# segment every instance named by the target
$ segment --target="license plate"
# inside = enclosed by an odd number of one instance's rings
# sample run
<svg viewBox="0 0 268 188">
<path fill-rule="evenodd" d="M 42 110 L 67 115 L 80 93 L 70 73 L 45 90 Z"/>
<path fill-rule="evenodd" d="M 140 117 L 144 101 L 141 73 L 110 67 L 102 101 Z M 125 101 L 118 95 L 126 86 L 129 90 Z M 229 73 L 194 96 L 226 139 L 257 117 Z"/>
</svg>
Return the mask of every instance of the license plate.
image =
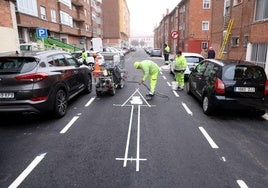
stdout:
<svg viewBox="0 0 268 188">
<path fill-rule="evenodd" d="M 236 92 L 255 92 L 255 88 L 253 87 L 235 87 L 234 90 Z"/>
<path fill-rule="evenodd" d="M 14 98 L 14 93 L 0 93 L 0 98 L 3 99 L 7 99 Z"/>
</svg>

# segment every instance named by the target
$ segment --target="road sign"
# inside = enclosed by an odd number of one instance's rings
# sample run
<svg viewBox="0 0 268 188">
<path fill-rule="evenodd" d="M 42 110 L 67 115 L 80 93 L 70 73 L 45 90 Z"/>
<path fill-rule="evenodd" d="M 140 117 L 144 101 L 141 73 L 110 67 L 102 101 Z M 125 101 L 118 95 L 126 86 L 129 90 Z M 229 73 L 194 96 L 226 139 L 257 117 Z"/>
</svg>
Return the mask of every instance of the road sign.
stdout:
<svg viewBox="0 0 268 188">
<path fill-rule="evenodd" d="M 172 31 L 171 34 L 172 39 L 177 39 L 179 34 L 179 32 L 177 31 Z"/>
<path fill-rule="evenodd" d="M 45 28 L 36 28 L 37 37 L 40 38 L 47 38 L 48 36 L 47 29 Z"/>
</svg>

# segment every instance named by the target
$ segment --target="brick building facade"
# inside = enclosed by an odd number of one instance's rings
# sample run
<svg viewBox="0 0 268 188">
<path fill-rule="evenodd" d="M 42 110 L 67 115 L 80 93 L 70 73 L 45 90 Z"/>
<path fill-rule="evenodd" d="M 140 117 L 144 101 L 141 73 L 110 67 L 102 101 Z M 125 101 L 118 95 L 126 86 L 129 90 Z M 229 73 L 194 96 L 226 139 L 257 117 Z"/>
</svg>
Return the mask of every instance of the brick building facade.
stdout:
<svg viewBox="0 0 268 188">
<path fill-rule="evenodd" d="M 18 33 L 17 29 L 17 25 L 15 17 L 15 6 L 14 1 L 8 0 L 2 0 L 0 3 L 1 11 L 0 9 L 1 14 L 0 25 L 0 38 L 2 45 L 0 45 L 0 53 L 4 53 L 12 51 L 15 52 L 17 49 L 18 51 L 19 44 Z"/>
<path fill-rule="evenodd" d="M 130 15 L 129 10 L 127 4 L 125 0 L 103 0 L 103 41 L 104 45 L 113 46 L 122 48 L 128 46 L 129 46 L 130 28 Z"/>
</svg>

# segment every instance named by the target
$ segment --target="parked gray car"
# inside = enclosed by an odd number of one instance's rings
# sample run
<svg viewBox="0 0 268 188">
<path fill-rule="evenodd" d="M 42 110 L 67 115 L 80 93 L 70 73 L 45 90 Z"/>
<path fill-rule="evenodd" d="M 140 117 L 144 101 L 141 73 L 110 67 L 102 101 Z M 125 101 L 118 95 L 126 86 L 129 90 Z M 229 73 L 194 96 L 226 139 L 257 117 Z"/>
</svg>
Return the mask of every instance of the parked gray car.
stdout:
<svg viewBox="0 0 268 188">
<path fill-rule="evenodd" d="M 67 106 L 69 100 L 83 91 L 89 94 L 92 90 L 92 82 L 91 71 L 89 67 L 78 62 L 70 53 L 62 51 L 44 51 L 38 52 L 34 51 L 32 52 L 28 52 L 16 55 L 2 56 L 0 58 L 0 112 L 18 112 L 23 113 L 25 112 L 30 113 L 52 112 L 57 117 L 61 117 L 66 114 Z"/>
</svg>

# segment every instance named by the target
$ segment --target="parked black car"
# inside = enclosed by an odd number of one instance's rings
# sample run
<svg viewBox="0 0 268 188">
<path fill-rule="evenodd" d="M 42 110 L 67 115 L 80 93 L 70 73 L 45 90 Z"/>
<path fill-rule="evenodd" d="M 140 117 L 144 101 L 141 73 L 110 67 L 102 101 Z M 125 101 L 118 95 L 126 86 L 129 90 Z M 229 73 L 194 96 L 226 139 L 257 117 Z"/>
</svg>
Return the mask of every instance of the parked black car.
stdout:
<svg viewBox="0 0 268 188">
<path fill-rule="evenodd" d="M 266 113 L 268 101 L 268 84 L 267 77 L 263 68 L 249 62 L 226 60 L 227 61 L 207 59 L 204 60 L 193 69 L 189 76 L 189 80 L 186 84 L 186 89 L 188 94 L 193 94 L 197 99 L 201 101 L 204 113 L 208 115 L 213 113 L 216 110 L 220 108 L 231 109 L 240 109 L 252 111 L 257 115 L 262 115 Z"/>
<path fill-rule="evenodd" d="M 23 53 L 0 57 L 0 112 L 32 112 L 37 113 L 50 111 L 57 117 L 61 117 L 66 114 L 67 104 L 69 100 L 81 92 L 90 93 L 92 90 L 92 80 L 90 68 L 78 62 L 70 53 L 62 51 L 40 51 L 42 52 L 33 51 Z"/>
</svg>

